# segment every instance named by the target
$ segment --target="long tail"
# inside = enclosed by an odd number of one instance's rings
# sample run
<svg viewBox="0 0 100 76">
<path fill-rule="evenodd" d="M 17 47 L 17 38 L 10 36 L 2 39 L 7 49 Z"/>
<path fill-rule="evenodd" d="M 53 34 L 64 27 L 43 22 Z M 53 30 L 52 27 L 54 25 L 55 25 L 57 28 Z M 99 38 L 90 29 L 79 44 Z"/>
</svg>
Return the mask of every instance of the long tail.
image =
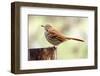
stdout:
<svg viewBox="0 0 100 76">
<path fill-rule="evenodd" d="M 74 40 L 84 42 L 84 40 L 76 38 L 67 38 L 65 39 Z"/>
</svg>

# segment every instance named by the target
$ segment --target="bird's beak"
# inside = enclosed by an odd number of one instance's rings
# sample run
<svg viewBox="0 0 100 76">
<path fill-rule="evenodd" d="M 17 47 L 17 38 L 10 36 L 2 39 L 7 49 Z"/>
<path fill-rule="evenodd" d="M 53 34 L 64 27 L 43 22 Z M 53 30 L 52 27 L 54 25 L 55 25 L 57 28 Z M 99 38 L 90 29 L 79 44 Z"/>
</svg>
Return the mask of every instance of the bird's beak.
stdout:
<svg viewBox="0 0 100 76">
<path fill-rule="evenodd" d="M 41 25 L 41 27 L 44 27 L 44 25 Z"/>
</svg>

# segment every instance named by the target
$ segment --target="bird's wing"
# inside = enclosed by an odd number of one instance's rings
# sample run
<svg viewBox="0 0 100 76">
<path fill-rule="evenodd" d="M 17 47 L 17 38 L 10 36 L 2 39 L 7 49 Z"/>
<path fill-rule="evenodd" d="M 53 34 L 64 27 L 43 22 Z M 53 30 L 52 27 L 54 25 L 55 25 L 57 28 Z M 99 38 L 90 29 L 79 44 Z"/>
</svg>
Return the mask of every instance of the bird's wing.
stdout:
<svg viewBox="0 0 100 76">
<path fill-rule="evenodd" d="M 52 35 L 52 37 L 54 37 L 61 41 L 65 41 L 66 39 L 66 37 L 61 33 L 55 29 L 51 29 L 50 31 L 49 29 L 49 33 L 53 34 Z"/>
<path fill-rule="evenodd" d="M 70 40 L 74 40 L 84 42 L 84 40 L 76 38 L 68 37 L 67 37 L 57 30 L 56 29 L 52 29 L 48 31 L 50 32 L 49 33 L 53 34 L 52 35 L 52 37 L 54 37 L 61 41 Z"/>
</svg>

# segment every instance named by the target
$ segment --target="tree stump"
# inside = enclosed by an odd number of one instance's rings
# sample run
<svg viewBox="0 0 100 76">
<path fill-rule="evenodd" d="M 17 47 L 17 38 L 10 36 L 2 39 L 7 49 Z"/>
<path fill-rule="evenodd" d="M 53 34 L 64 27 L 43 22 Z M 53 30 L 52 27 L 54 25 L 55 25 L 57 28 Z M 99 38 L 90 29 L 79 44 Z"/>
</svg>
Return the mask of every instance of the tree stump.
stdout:
<svg viewBox="0 0 100 76">
<path fill-rule="evenodd" d="M 29 49 L 28 52 L 28 59 L 29 61 L 34 60 L 55 60 L 56 58 L 56 54 L 57 50 L 56 52 L 56 47 L 48 47 L 46 48 L 39 48 Z"/>
</svg>

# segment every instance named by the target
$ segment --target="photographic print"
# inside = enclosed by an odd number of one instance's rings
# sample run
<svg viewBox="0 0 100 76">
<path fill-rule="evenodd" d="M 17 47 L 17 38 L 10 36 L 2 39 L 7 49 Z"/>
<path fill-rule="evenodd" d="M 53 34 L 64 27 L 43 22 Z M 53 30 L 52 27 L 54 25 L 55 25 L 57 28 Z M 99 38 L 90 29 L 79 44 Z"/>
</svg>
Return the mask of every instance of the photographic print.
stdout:
<svg viewBox="0 0 100 76">
<path fill-rule="evenodd" d="M 31 60 L 59 60 L 66 59 L 64 60 L 71 59 L 76 59 L 87 58 L 88 56 L 88 42 L 87 44 L 88 36 L 88 27 L 87 29 L 88 25 L 88 18 L 86 17 L 78 17 L 62 16 L 44 16 L 28 15 L 28 24 L 29 30 L 28 28 L 29 35 L 29 39 L 28 44 L 29 42 L 29 48 L 28 52 L 29 54 L 28 59 Z"/>
<path fill-rule="evenodd" d="M 85 6 L 69 5 L 53 4 L 24 2 L 14 2 L 12 3 L 11 4 L 11 72 L 15 74 L 32 73 L 48 72 L 67 71 L 80 70 L 93 69 L 97 69 L 97 21 L 97 7 L 91 6 Z"/>
</svg>

